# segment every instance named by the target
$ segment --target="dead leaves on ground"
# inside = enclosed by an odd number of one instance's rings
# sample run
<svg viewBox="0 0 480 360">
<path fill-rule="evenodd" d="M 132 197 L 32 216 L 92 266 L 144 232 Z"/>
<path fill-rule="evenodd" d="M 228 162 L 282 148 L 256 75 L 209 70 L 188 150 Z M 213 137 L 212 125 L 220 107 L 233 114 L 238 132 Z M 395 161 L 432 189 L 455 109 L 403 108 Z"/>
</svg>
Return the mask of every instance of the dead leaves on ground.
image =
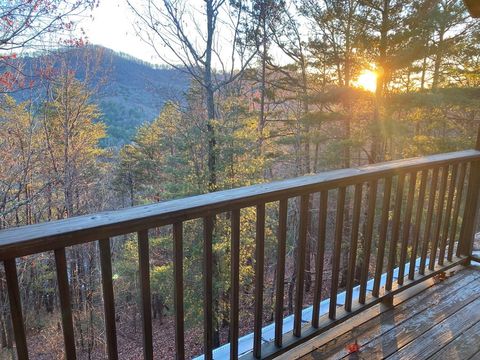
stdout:
<svg viewBox="0 0 480 360">
<path fill-rule="evenodd" d="M 453 270 L 448 273 L 448 274 L 444 271 L 439 272 L 439 273 L 433 276 L 434 283 L 436 284 L 440 283 L 444 281 L 455 274 L 455 271 Z"/>
</svg>

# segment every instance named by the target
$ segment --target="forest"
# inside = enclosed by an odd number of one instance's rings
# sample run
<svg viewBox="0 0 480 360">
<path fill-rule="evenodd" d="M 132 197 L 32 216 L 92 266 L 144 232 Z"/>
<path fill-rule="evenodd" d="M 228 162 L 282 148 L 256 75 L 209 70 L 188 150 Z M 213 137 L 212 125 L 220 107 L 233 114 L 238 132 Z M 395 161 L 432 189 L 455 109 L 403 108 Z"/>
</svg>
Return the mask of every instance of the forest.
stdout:
<svg viewBox="0 0 480 360">
<path fill-rule="evenodd" d="M 153 50 L 165 67 L 186 74 L 187 90 L 172 94 L 155 119 L 136 127 L 132 121 L 124 144 L 116 144 L 108 140 L 108 127 L 101 110 L 102 94 L 109 91 L 107 53 L 68 33 L 75 25 L 75 15 L 91 12 L 97 1 L 15 0 L 0 3 L 0 229 L 10 228 L 168 200 L 361 165 L 472 148 L 480 125 L 480 22 L 470 16 L 462 0 L 202 0 L 125 0 L 138 37 Z M 54 255 L 50 252 L 20 258 L 17 263 L 30 354 L 33 359 L 63 359 L 63 344 Z M 67 248 L 67 256 L 77 354 L 80 359 L 104 359 L 103 314 L 98 244 L 91 243 Z M 142 336 L 139 300 L 138 244 L 136 233 L 112 239 L 113 278 L 116 304 L 119 354 L 122 359 L 142 358 Z M 150 230 L 152 306 L 156 359 L 174 358 L 173 285 L 173 247 L 171 226 Z M 202 259 L 202 222 L 188 221 L 184 230 L 184 258 L 186 349 L 190 358 L 203 354 Z M 214 235 L 214 347 L 229 343 L 230 231 L 228 213 L 216 216 Z M 255 207 L 241 211 L 240 296 L 240 335 L 252 333 L 255 254 Z M 273 322 L 278 210 L 275 204 L 266 204 L 264 325 Z M 300 201 L 289 201 L 284 315 L 293 314 Z M 5 277 L 0 266 L 0 359 L 16 359 Z M 312 211 L 308 232 L 305 286 L 305 299 L 312 304 L 318 211 Z M 329 201 L 325 270 L 331 266 L 335 201 Z M 342 246 L 340 288 L 345 286 L 350 222 L 346 224 Z M 24 49 L 48 54 L 26 64 Z M 353 193 L 347 192 L 347 218 L 353 203 Z M 318 210 L 320 199 L 312 196 L 312 208 Z M 364 228 L 360 227 L 360 260 L 363 255 L 361 244 Z M 320 298 L 330 297 L 326 286 Z"/>
</svg>

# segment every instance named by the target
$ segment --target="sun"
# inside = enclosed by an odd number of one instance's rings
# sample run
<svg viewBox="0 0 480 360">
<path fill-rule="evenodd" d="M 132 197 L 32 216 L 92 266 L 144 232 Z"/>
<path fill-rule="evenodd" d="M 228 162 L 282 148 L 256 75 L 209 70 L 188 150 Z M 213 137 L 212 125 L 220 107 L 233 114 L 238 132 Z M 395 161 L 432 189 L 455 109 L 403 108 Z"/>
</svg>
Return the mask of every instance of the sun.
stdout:
<svg viewBox="0 0 480 360">
<path fill-rule="evenodd" d="M 360 74 L 355 82 L 354 81 L 355 86 L 359 87 L 371 92 L 375 92 L 376 90 L 377 74 L 375 71 L 367 70 L 363 70 Z"/>
</svg>

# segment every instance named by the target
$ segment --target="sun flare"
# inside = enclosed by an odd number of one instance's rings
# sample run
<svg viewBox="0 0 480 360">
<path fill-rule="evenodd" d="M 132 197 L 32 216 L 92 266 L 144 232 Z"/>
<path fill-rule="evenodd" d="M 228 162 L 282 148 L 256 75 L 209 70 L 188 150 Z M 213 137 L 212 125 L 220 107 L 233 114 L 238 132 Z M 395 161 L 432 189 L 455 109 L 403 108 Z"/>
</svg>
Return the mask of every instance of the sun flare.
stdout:
<svg viewBox="0 0 480 360">
<path fill-rule="evenodd" d="M 365 70 L 360 73 L 355 83 L 356 86 L 368 91 L 373 92 L 375 92 L 376 88 L 377 75 L 375 71 L 367 70 Z"/>
</svg>

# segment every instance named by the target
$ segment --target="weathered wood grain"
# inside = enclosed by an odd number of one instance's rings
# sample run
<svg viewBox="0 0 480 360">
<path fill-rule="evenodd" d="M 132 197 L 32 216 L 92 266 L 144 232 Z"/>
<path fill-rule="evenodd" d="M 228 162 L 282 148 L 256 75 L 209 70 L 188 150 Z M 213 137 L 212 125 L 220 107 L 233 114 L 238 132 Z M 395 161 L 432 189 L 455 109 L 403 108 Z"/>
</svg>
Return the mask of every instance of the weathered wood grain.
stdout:
<svg viewBox="0 0 480 360">
<path fill-rule="evenodd" d="M 450 296 L 454 296 L 459 291 L 472 285 L 478 284 L 480 277 L 480 273 L 475 270 L 469 269 L 465 269 L 457 276 L 451 277 L 444 281 L 441 286 L 432 286 L 415 296 L 410 298 L 390 309 L 389 311 L 371 319 L 363 324 L 359 327 L 338 336 L 315 351 L 318 358 L 341 358 L 348 355 L 347 345 L 352 343 L 356 339 L 361 346 L 364 346 L 380 337 L 386 332 L 399 326 L 407 320 L 431 307 Z"/>
<path fill-rule="evenodd" d="M 151 311 L 151 297 L 150 276 L 149 253 L 149 245 L 148 230 L 144 230 L 139 232 L 138 233 L 138 244 L 139 266 L 139 275 L 141 295 L 141 303 L 142 325 L 143 334 L 144 360 L 153 360 L 152 320 Z"/>
<path fill-rule="evenodd" d="M 71 309 L 70 292 L 67 270 L 67 266 L 65 249 L 63 248 L 55 250 L 55 256 L 56 270 L 59 293 L 61 311 L 63 336 L 64 336 L 65 354 L 67 360 L 75 360 L 76 358 L 75 340 L 74 335 L 72 313 Z"/>
<path fill-rule="evenodd" d="M 239 207 L 253 206 L 261 202 L 275 201 L 287 197 L 293 197 L 328 189 L 351 185 L 401 173 L 421 169 L 425 167 L 438 166 L 466 161 L 480 160 L 480 151 L 474 150 L 463 151 L 395 161 L 361 167 L 331 171 L 304 177 L 206 194 L 154 204 L 78 217 L 4 230 L 0 230 L 0 260 L 27 255 L 119 235 L 191 219 L 203 217 L 207 214 L 229 211 Z"/>
<path fill-rule="evenodd" d="M 450 230 L 450 236 L 448 248 L 447 259 L 450 260 L 453 255 L 455 240 L 456 240 L 457 228 L 462 201 L 463 191 L 465 180 L 467 167 L 468 163 L 464 163 L 459 165 L 460 167 L 460 171 L 457 183 L 457 187 L 456 192 L 454 203 L 455 203 L 453 212 L 451 229 Z"/>
<path fill-rule="evenodd" d="M 319 325 L 321 294 L 322 296 L 322 288 L 324 264 L 324 259 L 326 235 L 328 196 L 328 191 L 322 191 L 320 194 L 319 221 L 318 229 L 317 248 L 317 253 L 315 267 L 315 277 L 314 294 L 312 318 L 312 326 L 317 329 Z"/>
<path fill-rule="evenodd" d="M 320 318 L 318 329 L 308 324 L 302 327 L 301 337 L 294 336 L 293 331 L 284 334 L 282 342 L 282 347 L 278 348 L 273 341 L 263 344 L 262 349 L 262 359 L 273 359 L 295 347 L 299 346 L 303 343 L 347 321 L 382 302 L 384 296 L 374 297 L 370 295 L 366 299 L 365 304 L 354 303 L 352 306 L 352 311 L 348 312 L 339 307 L 336 313 L 336 317 L 333 321 L 326 314 Z M 409 280 L 405 281 L 403 286 L 393 285 L 392 290 L 388 295 L 401 296 L 407 290 L 417 285 L 423 284 L 434 276 L 442 272 L 465 264 L 468 258 L 452 258 L 453 261 L 446 264 L 442 267 L 436 267 L 434 271 L 426 270 L 424 275 L 420 275 L 414 280 Z M 249 360 L 256 359 L 251 352 L 240 357 L 241 360 Z"/>
<path fill-rule="evenodd" d="M 370 359 L 385 358 L 397 353 L 401 349 L 433 328 L 443 321 L 457 312 L 466 308 L 471 312 L 480 304 L 478 288 L 480 283 L 477 279 L 471 286 L 447 296 L 437 298 L 437 303 L 432 305 L 425 310 L 410 318 L 399 326 L 389 330 L 374 340 L 362 346 L 362 356 Z M 398 354 L 405 358 L 410 358 L 410 352 L 405 350 Z M 431 337 L 431 341 L 436 341 L 437 339 Z M 480 312 L 477 312 L 479 318 L 480 320 Z M 471 304 L 475 305 L 472 308 Z M 387 321 L 393 321 L 392 319 Z"/>
<path fill-rule="evenodd" d="M 392 355 L 390 358 L 395 359 L 410 360 L 425 359 L 432 355 L 453 340 L 462 330 L 470 327 L 480 321 L 480 311 L 478 311 L 480 304 L 480 299 L 478 298 L 449 316 L 447 316 L 438 324 L 422 334 L 417 333 L 417 336 L 410 342 Z M 443 317 L 442 313 L 436 319 Z"/>
<path fill-rule="evenodd" d="M 446 190 L 449 171 L 449 167 L 443 167 L 442 171 L 441 182 L 440 186 L 437 206 L 437 210 L 435 228 L 433 237 L 432 242 L 430 256 L 429 269 L 433 269 L 436 259 L 439 241 L 440 241 L 440 234 L 442 222 L 444 211 L 444 207 Z"/>
<path fill-rule="evenodd" d="M 283 325 L 284 290 L 285 280 L 286 241 L 287 235 L 287 226 L 288 204 L 288 200 L 281 200 L 279 203 L 279 222 L 277 238 L 278 239 L 277 252 L 276 286 L 275 307 L 275 344 L 280 347 L 282 345 Z"/>
<path fill-rule="evenodd" d="M 359 232 L 360 214 L 362 202 L 362 184 L 357 184 L 355 187 L 352 227 L 349 254 L 346 285 L 345 306 L 346 311 L 351 311 L 352 304 L 352 300 L 354 281 L 355 270 L 357 251 Z"/>
<path fill-rule="evenodd" d="M 421 253 L 421 259 L 419 269 L 419 274 L 423 275 L 425 270 L 427 256 L 430 244 L 431 236 L 431 230 L 433 222 L 434 208 L 436 200 L 437 187 L 438 183 L 438 178 L 439 168 L 435 167 L 432 172 L 431 183 L 428 195 L 429 199 L 424 231 Z"/>
<path fill-rule="evenodd" d="M 402 285 L 404 280 L 405 270 L 407 255 L 408 244 L 410 236 L 410 230 L 412 215 L 414 198 L 415 194 L 416 186 L 417 173 L 415 172 L 410 175 L 409 188 L 408 193 L 406 210 L 404 215 L 403 224 L 403 230 L 401 247 L 399 265 L 398 280 L 398 284 Z"/>
<path fill-rule="evenodd" d="M 383 268 L 385 252 L 385 247 L 387 239 L 387 233 L 389 220 L 392 180 L 391 176 L 385 179 L 384 193 L 383 197 L 382 212 L 380 223 L 378 246 L 377 245 L 376 263 L 374 279 L 374 284 L 372 292 L 372 296 L 379 297 L 380 284 L 381 276 L 383 272 Z"/>
<path fill-rule="evenodd" d="M 28 351 L 23 318 L 20 293 L 19 290 L 18 277 L 15 258 L 4 262 L 4 266 L 8 291 L 10 309 L 15 339 L 16 349 L 17 355 L 20 360 L 28 360 Z"/>
<path fill-rule="evenodd" d="M 394 268 L 396 264 L 397 252 L 398 241 L 400 232 L 400 219 L 402 210 L 403 200 L 404 185 L 405 179 L 405 174 L 400 174 L 398 180 L 395 198 L 395 203 L 393 215 L 392 230 L 392 234 L 389 249 L 389 253 L 387 267 L 387 278 L 385 288 L 388 292 L 391 289 L 393 280 L 393 276 Z"/>
<path fill-rule="evenodd" d="M 204 297 L 203 301 L 204 317 L 204 355 L 207 360 L 213 358 L 213 278 L 213 235 L 214 219 L 210 216 L 204 218 L 203 225 L 203 231 L 204 235 L 203 244 L 203 271 Z"/>
<path fill-rule="evenodd" d="M 231 282 L 230 305 L 230 355 L 231 359 L 238 359 L 238 354 L 239 323 L 239 305 L 240 297 L 239 299 L 240 289 L 240 210 L 233 210 L 231 214 L 231 255 L 230 278 Z"/>
<path fill-rule="evenodd" d="M 419 193 L 417 201 L 417 207 L 415 219 L 413 239 L 412 242 L 412 248 L 410 258 L 410 262 L 408 278 L 409 280 L 413 280 L 415 276 L 415 272 L 416 268 L 415 264 L 418 250 L 420 242 L 420 237 L 421 225 L 424 208 L 425 194 L 426 190 L 426 186 L 428 174 L 428 170 L 426 169 L 422 171 Z"/>
<path fill-rule="evenodd" d="M 256 210 L 256 229 L 255 252 L 255 296 L 254 323 L 254 334 L 253 353 L 256 358 L 261 358 L 262 332 L 263 310 L 264 273 L 264 250 L 265 228 L 265 204 L 258 204 Z"/>
<path fill-rule="evenodd" d="M 331 287 L 330 293 L 329 316 L 330 319 L 336 319 L 337 298 L 339 275 L 340 259 L 341 249 L 341 245 L 343 234 L 344 220 L 346 189 L 345 187 L 341 187 L 338 191 L 337 206 L 335 228 L 335 238 L 334 245 L 332 266 Z"/>
<path fill-rule="evenodd" d="M 458 334 L 456 338 L 444 347 L 439 351 L 431 355 L 428 359 L 441 359 L 458 360 L 469 359 L 473 356 L 480 351 L 480 322 L 477 322 L 476 324 L 464 331 Z"/>
<path fill-rule="evenodd" d="M 480 348 L 476 353 L 469 358 L 467 359 L 470 360 L 480 360 Z"/>
<path fill-rule="evenodd" d="M 462 222 L 461 234 L 458 245 L 457 254 L 462 255 L 471 255 L 473 247 L 473 243 L 476 230 L 477 213 L 478 213 L 480 193 L 480 162 L 474 162 L 476 163 L 471 163 L 468 183 L 467 194 Z"/>
<path fill-rule="evenodd" d="M 110 239 L 106 238 L 99 241 L 100 259 L 102 283 L 102 289 L 104 310 L 105 326 L 105 331 L 107 350 L 109 360 L 117 360 L 118 358 L 115 313 L 115 306 L 113 289 L 111 256 Z"/>
<path fill-rule="evenodd" d="M 452 168 L 450 179 L 445 216 L 445 220 L 443 226 L 443 231 L 441 240 L 440 245 L 438 264 L 441 265 L 444 263 L 445 257 L 445 253 L 447 244 L 448 232 L 450 227 L 450 223 L 452 214 L 453 202 L 456 186 L 456 182 L 459 164 L 455 164 Z"/>
<path fill-rule="evenodd" d="M 366 221 L 366 225 L 364 245 L 365 246 L 364 253 L 363 262 L 361 270 L 361 274 L 359 296 L 359 303 L 364 304 L 366 300 L 366 290 L 369 274 L 369 270 L 371 251 L 371 247 L 375 215 L 377 194 L 377 189 L 378 181 L 375 180 L 369 183 L 368 207 Z"/>
</svg>

